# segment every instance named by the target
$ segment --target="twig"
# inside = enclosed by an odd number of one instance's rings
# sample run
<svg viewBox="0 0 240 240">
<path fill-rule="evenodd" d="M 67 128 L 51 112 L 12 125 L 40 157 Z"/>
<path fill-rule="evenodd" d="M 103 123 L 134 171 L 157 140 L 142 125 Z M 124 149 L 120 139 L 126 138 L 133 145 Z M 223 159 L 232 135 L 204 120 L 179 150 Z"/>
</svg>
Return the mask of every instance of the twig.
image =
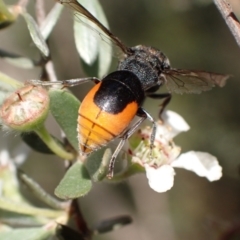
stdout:
<svg viewBox="0 0 240 240">
<path fill-rule="evenodd" d="M 47 73 L 48 77 L 51 82 L 57 81 L 57 79 L 53 64 L 53 63 L 51 60 L 47 62 L 45 66 L 45 69 Z"/>
<path fill-rule="evenodd" d="M 36 0 L 35 8 L 37 21 L 39 26 L 41 27 L 42 24 L 46 16 L 44 8 L 44 0 Z"/>
<path fill-rule="evenodd" d="M 17 4 L 17 5 L 23 7 L 21 8 L 25 8 L 27 5 L 29 1 L 30 0 L 19 0 Z"/>
<path fill-rule="evenodd" d="M 225 0 L 214 0 L 214 2 L 217 7 L 225 20 L 237 43 L 240 48 L 240 23 L 236 16 L 233 12 L 231 6 L 229 2 Z"/>
<path fill-rule="evenodd" d="M 46 15 L 45 11 L 44 0 L 36 0 L 36 3 L 35 8 L 37 21 L 40 28 L 45 19 Z M 49 60 L 45 65 L 44 67 L 48 77 L 49 81 L 53 82 L 56 81 L 57 81 L 56 72 L 55 74 L 54 66 L 51 60 Z"/>
<path fill-rule="evenodd" d="M 79 204 L 77 200 L 78 199 L 73 199 L 72 201 L 70 213 L 74 218 L 75 216 L 75 221 L 77 225 L 77 228 L 80 232 L 82 234 L 85 236 L 85 239 L 91 239 L 92 233 L 90 229 L 88 227 L 83 215 L 82 214 Z"/>
</svg>

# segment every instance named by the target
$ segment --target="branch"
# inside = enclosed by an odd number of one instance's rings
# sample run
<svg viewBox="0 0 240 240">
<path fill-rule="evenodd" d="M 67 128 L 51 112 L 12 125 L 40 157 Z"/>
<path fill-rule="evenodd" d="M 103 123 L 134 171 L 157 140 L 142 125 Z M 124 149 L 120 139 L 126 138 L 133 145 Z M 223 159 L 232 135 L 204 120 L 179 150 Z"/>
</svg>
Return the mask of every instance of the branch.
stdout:
<svg viewBox="0 0 240 240">
<path fill-rule="evenodd" d="M 39 26 L 41 27 L 42 23 L 44 20 L 46 16 L 44 8 L 44 1 L 42 0 L 36 0 L 35 8 L 37 21 Z"/>
<path fill-rule="evenodd" d="M 225 21 L 233 35 L 239 47 L 240 47 L 240 23 L 236 16 L 233 12 L 231 6 L 229 2 L 225 0 L 214 0 L 214 2 L 218 9 L 222 15 Z"/>
<path fill-rule="evenodd" d="M 44 2 L 44 0 L 36 0 L 36 3 L 35 8 L 37 20 L 39 27 L 41 27 L 42 23 L 43 23 L 46 16 Z M 54 66 L 51 60 L 48 60 L 44 67 L 47 74 L 49 80 L 52 82 L 56 81 L 57 79 L 55 71 Z"/>
<path fill-rule="evenodd" d="M 22 7 L 23 8 L 25 8 L 27 5 L 29 1 L 30 0 L 19 0 L 17 4 L 18 5 Z"/>
</svg>

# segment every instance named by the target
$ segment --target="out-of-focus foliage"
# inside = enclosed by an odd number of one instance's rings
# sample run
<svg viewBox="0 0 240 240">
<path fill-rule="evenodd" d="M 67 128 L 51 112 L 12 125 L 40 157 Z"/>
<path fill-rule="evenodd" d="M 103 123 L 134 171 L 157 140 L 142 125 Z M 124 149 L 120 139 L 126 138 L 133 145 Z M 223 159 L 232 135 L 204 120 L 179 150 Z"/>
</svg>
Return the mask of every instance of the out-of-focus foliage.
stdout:
<svg viewBox="0 0 240 240">
<path fill-rule="evenodd" d="M 167 193 L 157 194 L 151 191 L 147 185 L 145 177 L 140 175 L 131 178 L 125 182 L 117 185 L 96 184 L 92 191 L 79 201 L 89 224 L 120 214 L 132 214 L 135 224 L 129 226 L 119 232 L 113 232 L 107 235 L 95 237 L 98 239 L 161 239 L 165 240 L 188 239 L 219 239 L 231 230 L 238 230 L 240 206 L 240 191 L 239 174 L 240 152 L 239 144 L 240 140 L 240 115 L 239 111 L 240 71 L 239 65 L 240 51 L 219 13 L 211 1 L 201 0 L 194 1 L 186 0 L 155 1 L 151 0 L 106 0 L 101 2 L 108 19 L 111 30 L 129 46 L 134 46 L 140 44 L 150 45 L 162 50 L 169 58 L 173 67 L 188 69 L 196 69 L 229 74 L 233 76 L 223 89 L 218 89 L 199 95 L 174 95 L 168 108 L 175 110 L 183 116 L 192 128 L 186 135 L 178 137 L 177 142 L 182 146 L 184 151 L 195 149 L 212 153 L 218 158 L 223 168 L 223 178 L 218 182 L 210 183 L 203 179 L 182 170 L 177 171 L 174 188 Z M 59 79 L 68 79 L 84 76 L 74 42 L 70 12 L 66 11 L 50 36 L 48 42 L 55 68 Z M 63 163 L 33 152 L 21 168 L 32 175 L 48 192 L 52 193 L 62 177 L 63 173 Z M 23 20 L 19 20 L 0 32 L 0 48 L 20 55 L 30 59 L 39 59 L 40 55 L 36 50 Z M 38 79 L 46 74 L 37 68 L 29 70 L 15 68 L 4 60 L 0 58 L 0 71 L 18 80 Z M 159 101 L 147 100 L 144 107 L 149 110 L 153 116 L 158 117 Z M 71 89 L 82 100 L 91 84 Z M 25 189 L 21 189 L 27 199 L 35 203 L 38 208 L 47 206 L 28 194 Z M 48 223 L 48 215 L 32 220 L 36 224 L 42 225 Z M 51 118 L 47 124 L 52 133 L 59 134 L 55 123 Z M 239 17 L 240 7 L 236 1 L 232 1 L 234 11 Z M 47 233 L 41 228 L 37 228 L 34 233 L 43 236 Z M 16 137 L 7 143 L 7 147 L 14 148 Z M 47 1 L 46 5 L 49 10 L 54 3 Z M 1 220 L 1 229 L 9 230 Z M 32 0 L 29 9 L 30 14 L 34 4 Z M 7 94 L 15 89 L 14 85 L 12 90 L 6 89 Z M 1 136 L 3 145 L 6 136 Z M 12 0 L 8 4 L 17 3 Z M 117 69 L 115 64 L 111 69 Z M 22 222 L 26 216 L 22 215 Z M 16 219 L 16 215 L 9 220 Z M 21 234 L 15 232 L 13 236 Z M 117 52 L 112 56 L 116 58 Z M 71 143 L 76 147 L 76 143 Z"/>
</svg>

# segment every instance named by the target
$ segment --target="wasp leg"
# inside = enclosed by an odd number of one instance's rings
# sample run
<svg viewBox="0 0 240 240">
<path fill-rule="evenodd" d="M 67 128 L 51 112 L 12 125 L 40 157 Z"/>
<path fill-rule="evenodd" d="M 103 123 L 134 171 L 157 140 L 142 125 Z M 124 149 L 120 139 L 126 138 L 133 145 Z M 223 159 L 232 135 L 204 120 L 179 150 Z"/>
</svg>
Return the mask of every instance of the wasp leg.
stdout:
<svg viewBox="0 0 240 240">
<path fill-rule="evenodd" d="M 153 126 L 153 128 L 150 141 L 151 143 L 150 148 L 152 149 L 154 145 L 155 136 L 156 132 L 156 125 L 153 118 L 151 116 L 145 109 L 141 108 L 139 108 L 137 114 L 135 114 L 141 118 L 129 129 L 125 132 L 123 134 L 120 141 L 111 158 L 109 165 L 108 174 L 107 176 L 110 180 L 113 176 L 113 173 L 115 161 L 117 156 L 121 150 L 125 143 L 127 139 L 131 137 L 131 136 L 137 129 L 143 121 L 147 119 L 152 122 Z"/>
<path fill-rule="evenodd" d="M 91 77 L 87 78 L 81 78 L 73 79 L 58 81 L 51 82 L 47 81 L 35 80 L 28 80 L 27 83 L 30 83 L 34 85 L 49 86 L 58 85 L 62 85 L 64 87 L 71 87 L 82 84 L 87 82 L 92 81 L 96 84 L 100 82 L 100 80 L 98 78 L 94 77 Z"/>
<path fill-rule="evenodd" d="M 150 141 L 150 148 L 153 149 L 154 145 L 155 138 L 156 132 L 156 124 L 153 118 L 152 117 L 145 109 L 141 108 L 140 108 L 142 112 L 140 113 L 144 114 L 145 114 L 145 115 L 150 122 L 152 123 L 152 131 Z"/>
<path fill-rule="evenodd" d="M 164 99 L 160 106 L 159 115 L 158 115 L 160 120 L 162 120 L 162 117 L 161 116 L 166 107 L 169 103 L 171 101 L 172 95 L 169 93 L 161 93 L 157 94 L 158 93 L 154 94 L 150 94 L 146 96 L 154 99 Z"/>
</svg>

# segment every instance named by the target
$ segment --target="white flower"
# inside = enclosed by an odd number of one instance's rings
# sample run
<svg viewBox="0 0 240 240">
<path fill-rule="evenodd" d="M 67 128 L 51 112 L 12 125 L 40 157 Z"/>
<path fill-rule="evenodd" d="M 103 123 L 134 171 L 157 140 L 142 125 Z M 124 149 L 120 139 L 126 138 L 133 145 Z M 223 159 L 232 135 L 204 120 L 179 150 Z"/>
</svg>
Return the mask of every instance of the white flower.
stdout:
<svg viewBox="0 0 240 240">
<path fill-rule="evenodd" d="M 151 167 L 147 164 L 145 165 L 146 175 L 149 181 L 149 186 L 154 190 L 157 192 L 164 192 L 173 187 L 174 179 L 175 172 L 173 168 L 169 165 L 163 165 L 160 167 L 156 169 Z M 165 183 L 163 184 L 158 184 L 160 183 Z"/>
<path fill-rule="evenodd" d="M 215 157 L 208 153 L 191 151 L 180 155 L 181 150 L 180 147 L 176 146 L 172 139 L 180 133 L 189 130 L 189 126 L 181 116 L 174 112 L 170 111 L 166 111 L 162 116 L 164 123 L 160 121 L 157 124 L 157 128 L 156 137 L 154 143 L 154 148 L 152 151 L 149 146 L 149 141 L 151 133 L 151 128 L 147 127 L 137 134 L 141 139 L 140 143 L 132 152 L 132 162 L 137 163 L 144 167 L 146 172 L 150 187 L 157 192 L 164 192 L 172 188 L 174 181 L 174 176 L 175 174 L 174 167 L 183 168 L 187 170 L 195 172 L 198 176 L 205 177 L 210 181 L 220 180 L 222 173 L 222 169 Z"/>
<path fill-rule="evenodd" d="M 218 163 L 217 158 L 208 153 L 203 152 L 199 152 L 189 151 L 189 152 L 182 154 L 173 162 L 172 162 L 171 166 L 175 167 L 184 168 L 190 171 L 194 172 L 198 175 L 202 177 L 206 177 L 209 181 L 215 181 L 220 179 L 222 175 L 222 168 Z"/>
</svg>

